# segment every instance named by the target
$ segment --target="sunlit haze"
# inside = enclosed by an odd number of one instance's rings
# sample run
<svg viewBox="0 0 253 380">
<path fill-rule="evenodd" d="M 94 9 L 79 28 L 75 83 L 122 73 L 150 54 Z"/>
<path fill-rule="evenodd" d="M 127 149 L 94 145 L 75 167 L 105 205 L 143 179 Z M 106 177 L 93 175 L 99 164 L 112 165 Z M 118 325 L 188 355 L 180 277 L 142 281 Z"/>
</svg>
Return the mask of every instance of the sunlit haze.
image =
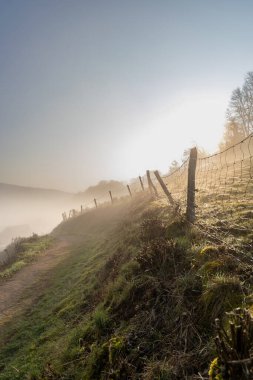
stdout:
<svg viewBox="0 0 253 380">
<path fill-rule="evenodd" d="M 252 19 L 253 1 L 215 0 L 139 1 L 27 0 L 2 0 L 0 4 L 0 81 L 1 85 L 0 102 L 0 182 L 47 188 L 55 188 L 67 191 L 79 191 L 103 179 L 114 179 L 125 180 L 143 173 L 147 168 L 165 171 L 173 160 L 181 160 L 184 149 L 197 144 L 209 152 L 215 151 L 222 137 L 226 110 L 232 90 L 242 84 L 245 74 L 252 69 L 253 55 L 252 45 L 253 26 Z"/>
</svg>

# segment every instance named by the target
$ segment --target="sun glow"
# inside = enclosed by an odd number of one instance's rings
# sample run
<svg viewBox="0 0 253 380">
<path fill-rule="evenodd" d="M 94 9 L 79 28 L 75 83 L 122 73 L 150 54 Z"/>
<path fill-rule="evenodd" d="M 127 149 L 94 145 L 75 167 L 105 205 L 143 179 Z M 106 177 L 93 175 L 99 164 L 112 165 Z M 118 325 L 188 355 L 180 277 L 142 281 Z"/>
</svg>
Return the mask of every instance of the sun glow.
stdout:
<svg viewBox="0 0 253 380">
<path fill-rule="evenodd" d="M 225 114 L 228 98 L 227 94 L 223 95 L 199 95 L 186 97 L 174 103 L 149 112 L 147 119 L 143 121 L 143 129 L 125 143 L 119 154 L 124 163 L 124 167 L 121 172 L 127 176 L 131 176 L 138 170 L 142 172 L 149 168 L 158 169 L 162 171 L 166 171 L 173 160 L 181 161 L 184 150 L 196 145 L 203 149 L 208 153 L 212 153 L 216 151 L 221 140 L 223 132 L 225 120 Z M 129 160 L 129 151 L 131 158 Z"/>
<path fill-rule="evenodd" d="M 212 152 L 216 150 L 222 136 L 224 126 L 227 97 L 209 96 L 196 96 L 189 99 L 186 99 L 171 111 L 168 116 L 168 122 L 172 127 L 173 133 L 175 133 L 175 137 L 180 137 L 182 140 L 191 145 L 196 144 L 202 147 L 209 152 Z"/>
</svg>

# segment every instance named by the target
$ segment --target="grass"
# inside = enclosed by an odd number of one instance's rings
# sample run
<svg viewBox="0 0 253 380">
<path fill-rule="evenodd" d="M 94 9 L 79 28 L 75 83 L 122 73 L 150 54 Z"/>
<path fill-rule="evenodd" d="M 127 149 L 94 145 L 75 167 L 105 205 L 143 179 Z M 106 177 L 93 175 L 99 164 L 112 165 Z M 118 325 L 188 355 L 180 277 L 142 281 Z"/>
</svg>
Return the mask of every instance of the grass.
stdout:
<svg viewBox="0 0 253 380">
<path fill-rule="evenodd" d="M 21 269 L 26 265 L 26 262 L 24 260 L 21 260 L 17 261 L 12 264 L 11 264 L 9 268 L 7 268 L 1 272 L 0 273 L 0 278 L 2 279 L 11 277 L 12 275 Z"/>
<path fill-rule="evenodd" d="M 239 279 L 240 278 L 220 274 L 215 276 L 207 282 L 205 289 L 202 295 L 202 300 L 204 304 L 206 312 L 213 322 L 217 318 L 222 316 L 226 312 L 227 312 L 243 304 L 244 296 L 242 284 Z"/>
<path fill-rule="evenodd" d="M 12 243 L 11 247 L 7 247 L 6 251 L 11 250 L 11 254 L 8 261 L 0 268 L 0 279 L 4 279 L 9 278 L 18 271 L 38 257 L 38 255 L 43 253 L 49 248 L 53 241 L 52 237 L 48 235 L 42 236 L 33 235 L 32 237 L 19 239 Z"/>
<path fill-rule="evenodd" d="M 182 218 L 173 218 L 166 204 L 140 197 L 129 203 L 119 204 L 107 209 L 102 208 L 61 224 L 53 233 L 53 238 L 66 237 L 73 242 L 71 254 L 51 272 L 51 281 L 46 290 L 31 309 L 1 330 L 0 355 L 0 380 L 50 380 L 78 380 L 141 379 L 145 380 L 168 379 L 197 379 L 199 373 L 206 377 L 209 364 L 214 356 L 214 318 L 236 306 L 242 306 L 247 295 L 252 295 L 251 273 L 243 256 L 239 258 L 231 251 L 211 241 L 193 227 L 188 226 Z"/>
</svg>

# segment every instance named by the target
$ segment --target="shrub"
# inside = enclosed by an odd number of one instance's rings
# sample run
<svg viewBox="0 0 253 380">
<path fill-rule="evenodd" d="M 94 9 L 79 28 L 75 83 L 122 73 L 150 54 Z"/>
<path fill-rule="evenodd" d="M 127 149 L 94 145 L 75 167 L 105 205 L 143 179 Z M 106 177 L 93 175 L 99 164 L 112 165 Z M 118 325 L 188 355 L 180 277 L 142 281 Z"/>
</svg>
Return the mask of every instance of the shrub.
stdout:
<svg viewBox="0 0 253 380">
<path fill-rule="evenodd" d="M 209 375 L 211 380 L 223 380 L 221 379 L 231 380 L 235 379 L 246 380 L 252 379 L 253 373 L 252 357 L 253 343 L 253 320 L 248 310 L 237 308 L 227 315 L 229 315 L 229 327 L 226 332 L 225 326 L 222 326 L 220 319 L 216 319 L 216 329 L 217 335 L 215 339 L 216 349 L 218 355 L 212 362 L 209 369 Z"/>
<path fill-rule="evenodd" d="M 177 274 L 180 268 L 184 272 L 189 269 L 189 262 L 188 262 L 185 250 L 178 246 L 176 242 L 172 240 L 155 240 L 143 245 L 142 249 L 138 255 L 137 255 L 136 259 L 140 266 L 140 270 L 147 272 L 155 276 L 162 281 L 170 280 Z"/>
<path fill-rule="evenodd" d="M 103 309 L 97 309 L 94 314 L 93 316 L 93 320 L 96 328 L 99 333 L 102 334 L 106 331 L 110 323 L 110 319 L 109 315 L 107 311 Z"/>
<path fill-rule="evenodd" d="M 212 279 L 208 282 L 204 291 L 201 298 L 205 308 L 205 313 L 213 320 L 218 317 L 222 315 L 226 311 L 228 311 L 242 304 L 244 294 L 241 283 L 239 279 L 235 277 L 226 276 L 222 275 L 218 275 Z"/>
<path fill-rule="evenodd" d="M 144 242 L 148 242 L 155 239 L 160 239 L 165 237 L 166 232 L 166 228 L 164 224 L 160 219 L 156 218 L 151 218 L 149 219 L 145 219 L 141 225 L 141 240 Z"/>
</svg>

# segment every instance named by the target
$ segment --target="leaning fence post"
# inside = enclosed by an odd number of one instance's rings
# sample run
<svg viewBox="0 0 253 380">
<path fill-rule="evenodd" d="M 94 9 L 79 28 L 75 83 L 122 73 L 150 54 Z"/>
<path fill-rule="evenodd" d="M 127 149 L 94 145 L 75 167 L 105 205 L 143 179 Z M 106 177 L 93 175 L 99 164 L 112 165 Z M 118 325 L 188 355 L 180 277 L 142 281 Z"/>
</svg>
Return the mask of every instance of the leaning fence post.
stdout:
<svg viewBox="0 0 253 380">
<path fill-rule="evenodd" d="M 188 176 L 187 197 L 187 204 L 186 217 L 189 222 L 193 223 L 195 220 L 195 176 L 197 160 L 197 149 L 196 147 L 191 149 L 190 153 L 188 171 Z"/>
<path fill-rule="evenodd" d="M 109 191 L 110 198 L 111 200 L 112 205 L 113 204 L 113 200 L 112 193 L 113 192 Z"/>
<path fill-rule="evenodd" d="M 132 197 L 132 193 L 129 185 L 127 185 L 127 187 L 130 197 Z"/>
<path fill-rule="evenodd" d="M 156 171 L 158 170 L 154 171 L 154 173 L 163 190 L 169 201 L 171 205 L 174 205 L 174 199 L 173 199 L 171 194 L 167 188 L 165 184 L 158 171 Z"/>
<path fill-rule="evenodd" d="M 142 191 L 144 191 L 144 187 L 143 182 L 141 176 L 139 176 L 140 183 L 141 185 Z"/>
<path fill-rule="evenodd" d="M 157 190 L 152 181 L 150 176 L 150 172 L 148 169 L 146 172 L 148 183 L 149 189 L 151 194 L 153 195 L 153 192 L 157 197 L 158 195 Z"/>
<path fill-rule="evenodd" d="M 96 209 L 98 207 L 96 198 L 94 198 L 94 202 Z"/>
</svg>

